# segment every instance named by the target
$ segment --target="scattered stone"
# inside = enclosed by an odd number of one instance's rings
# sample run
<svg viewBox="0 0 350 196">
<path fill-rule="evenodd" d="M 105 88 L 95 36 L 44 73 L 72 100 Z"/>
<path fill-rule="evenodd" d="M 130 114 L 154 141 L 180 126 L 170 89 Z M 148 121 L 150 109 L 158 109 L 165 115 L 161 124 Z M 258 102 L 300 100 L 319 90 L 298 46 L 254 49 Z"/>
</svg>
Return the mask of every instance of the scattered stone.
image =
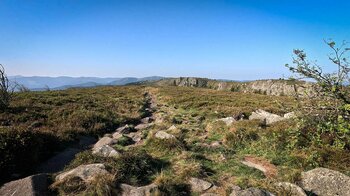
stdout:
<svg viewBox="0 0 350 196">
<path fill-rule="evenodd" d="M 144 124 L 140 124 L 135 127 L 135 129 L 139 131 L 139 130 L 143 130 L 148 128 L 154 124 L 152 123 L 148 123 Z"/>
<path fill-rule="evenodd" d="M 121 193 L 120 195 L 123 196 L 145 196 L 156 195 L 157 192 L 159 192 L 157 185 L 153 184 L 147 185 L 148 186 L 136 187 L 125 184 L 120 184 L 119 186 Z"/>
<path fill-rule="evenodd" d="M 271 193 L 257 188 L 247 188 L 249 189 L 241 190 L 233 190 L 230 195 L 231 196 L 275 196 Z"/>
<path fill-rule="evenodd" d="M 117 132 L 124 134 L 130 133 L 133 129 L 131 126 L 127 125 L 126 125 L 122 127 L 118 127 L 120 128 L 116 129 L 116 133 Z"/>
<path fill-rule="evenodd" d="M 115 139 L 117 140 L 122 137 L 123 137 L 123 134 L 119 132 L 115 132 L 115 134 L 114 132 L 112 136 L 114 140 Z"/>
<path fill-rule="evenodd" d="M 295 118 L 296 116 L 295 112 L 291 112 L 284 114 L 283 118 L 284 117 L 286 119 Z"/>
<path fill-rule="evenodd" d="M 307 191 L 311 192 L 317 195 L 321 196 L 346 195 L 350 195 L 350 177 L 337 171 L 332 170 L 324 168 L 315 168 L 315 169 L 305 172 L 304 171 L 301 175 L 300 187 Z"/>
<path fill-rule="evenodd" d="M 190 178 L 189 183 L 191 187 L 192 191 L 197 192 L 203 192 L 209 189 L 213 186 L 213 184 L 209 182 L 196 178 Z"/>
<path fill-rule="evenodd" d="M 276 183 L 276 187 L 277 187 L 283 190 L 286 194 L 296 196 L 307 196 L 303 189 L 296 185 L 288 182 L 278 182 L 280 183 Z"/>
<path fill-rule="evenodd" d="M 276 166 L 272 164 L 268 161 L 265 159 L 257 157 L 250 156 L 246 156 L 242 162 L 241 160 L 241 163 L 249 167 L 251 167 L 259 170 L 263 172 L 266 177 L 272 178 L 276 176 L 277 174 L 277 170 Z"/>
<path fill-rule="evenodd" d="M 95 144 L 93 148 L 95 149 L 96 148 L 103 147 L 101 146 L 107 145 L 111 145 L 116 144 L 117 140 L 109 137 L 104 137 L 102 138 Z"/>
<path fill-rule="evenodd" d="M 226 123 L 227 126 L 231 126 L 234 121 L 235 123 L 236 119 L 233 117 L 225 117 L 227 118 L 222 118 L 217 121 L 222 121 Z"/>
<path fill-rule="evenodd" d="M 266 124 L 268 125 L 276 122 L 284 120 L 285 118 L 278 115 L 267 112 L 263 110 L 260 109 L 256 111 L 252 113 L 252 114 L 249 118 L 249 120 L 253 120 L 256 119 L 264 121 L 266 120 Z"/>
<path fill-rule="evenodd" d="M 38 175 L 33 175 L 25 178 L 14 181 L 9 182 L 3 185 L 0 189 L 0 195 L 3 196 L 31 196 L 44 195 L 48 195 L 48 188 L 49 184 L 48 179 L 48 175 L 46 174 L 36 174 Z"/>
<path fill-rule="evenodd" d="M 158 131 L 155 135 L 156 138 L 163 139 L 175 139 L 175 136 L 167 133 L 163 131 Z"/>
<path fill-rule="evenodd" d="M 108 145 L 104 145 L 104 146 L 96 148 L 93 149 L 92 154 L 94 154 L 104 157 L 116 157 L 120 156 L 120 153 L 118 152 L 114 149 Z"/>
<path fill-rule="evenodd" d="M 78 177 L 82 180 L 85 181 L 89 181 L 100 175 L 104 175 L 108 174 L 103 164 L 92 164 L 88 165 L 81 165 L 71 170 L 60 174 L 56 176 L 56 181 L 63 181 L 69 177 Z"/>
</svg>

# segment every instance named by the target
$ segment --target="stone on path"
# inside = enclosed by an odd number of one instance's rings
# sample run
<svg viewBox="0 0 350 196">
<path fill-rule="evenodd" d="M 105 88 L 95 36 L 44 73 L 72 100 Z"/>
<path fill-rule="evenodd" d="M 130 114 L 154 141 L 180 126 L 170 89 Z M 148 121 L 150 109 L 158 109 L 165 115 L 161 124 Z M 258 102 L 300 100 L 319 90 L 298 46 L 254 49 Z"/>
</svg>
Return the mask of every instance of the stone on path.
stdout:
<svg viewBox="0 0 350 196">
<path fill-rule="evenodd" d="M 121 192 L 120 195 L 123 196 L 146 196 L 157 195 L 157 194 L 159 191 L 157 185 L 153 184 L 151 184 L 146 186 L 136 187 L 130 185 L 124 184 L 120 184 L 119 187 Z"/>
<path fill-rule="evenodd" d="M 111 145 L 116 144 L 117 140 L 114 139 L 109 137 L 104 137 L 102 138 L 95 144 L 93 148 L 95 149 L 96 148 L 103 147 L 101 146 L 107 145 Z"/>
<path fill-rule="evenodd" d="M 127 125 L 125 125 L 125 126 L 117 128 L 116 131 L 117 132 L 124 134 L 130 133 L 131 132 L 133 128 L 131 126 Z"/>
<path fill-rule="evenodd" d="M 120 153 L 118 152 L 114 149 L 108 145 L 104 145 L 104 146 L 96 148 L 93 149 L 92 154 L 95 154 L 99 156 L 106 157 L 116 157 L 120 156 Z"/>
<path fill-rule="evenodd" d="M 163 139 L 175 139 L 176 137 L 174 135 L 166 133 L 167 132 L 162 131 L 158 131 L 155 135 L 156 138 Z"/>
<path fill-rule="evenodd" d="M 191 187 L 192 191 L 197 192 L 203 192 L 210 189 L 213 185 L 213 184 L 204 180 L 203 180 L 196 178 L 190 178 L 189 183 Z"/>
<path fill-rule="evenodd" d="M 3 196 L 31 196 L 44 195 L 48 195 L 48 188 L 49 184 L 48 179 L 48 175 L 46 174 L 37 174 L 25 178 L 14 181 L 9 182 L 3 185 L 0 189 L 0 195 Z"/>
<path fill-rule="evenodd" d="M 337 171 L 332 170 L 324 168 L 316 168 L 306 172 L 301 173 L 301 180 L 299 184 L 301 188 L 305 190 L 313 193 L 320 196 L 334 196 L 332 195 L 346 196 L 350 195 L 350 177 Z"/>
<path fill-rule="evenodd" d="M 62 173 L 56 176 L 56 181 L 63 181 L 68 178 L 73 177 L 78 177 L 82 180 L 86 182 L 93 180 L 96 177 L 101 175 L 102 176 L 108 174 L 109 174 L 105 168 L 106 167 L 102 164 L 91 164 L 87 165 L 81 165 L 69 171 L 65 172 Z"/>
</svg>

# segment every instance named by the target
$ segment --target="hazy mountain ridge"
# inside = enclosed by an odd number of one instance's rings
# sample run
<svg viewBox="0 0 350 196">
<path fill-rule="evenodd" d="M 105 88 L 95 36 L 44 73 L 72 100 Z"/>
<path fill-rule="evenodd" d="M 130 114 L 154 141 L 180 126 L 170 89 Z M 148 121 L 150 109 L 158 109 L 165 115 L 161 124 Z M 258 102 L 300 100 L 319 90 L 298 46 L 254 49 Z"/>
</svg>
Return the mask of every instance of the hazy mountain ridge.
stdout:
<svg viewBox="0 0 350 196">
<path fill-rule="evenodd" d="M 44 90 L 48 88 L 55 90 L 61 90 L 69 88 L 78 87 L 92 87 L 106 85 L 125 85 L 131 83 L 143 81 L 150 81 L 159 80 L 164 77 L 154 76 L 141 78 L 131 77 L 120 78 L 116 77 L 115 78 L 111 77 L 107 78 L 91 77 L 72 77 L 64 76 L 56 77 L 34 76 L 26 77 L 28 76 L 9 76 L 10 81 L 23 85 L 31 90 Z"/>
</svg>

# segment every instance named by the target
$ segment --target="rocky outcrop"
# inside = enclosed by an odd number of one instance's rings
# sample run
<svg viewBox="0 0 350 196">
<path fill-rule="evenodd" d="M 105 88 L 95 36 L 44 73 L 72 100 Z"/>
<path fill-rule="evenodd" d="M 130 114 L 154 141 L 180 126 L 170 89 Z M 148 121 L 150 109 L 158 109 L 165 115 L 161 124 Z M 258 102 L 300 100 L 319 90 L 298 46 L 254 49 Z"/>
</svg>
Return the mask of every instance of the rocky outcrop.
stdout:
<svg viewBox="0 0 350 196">
<path fill-rule="evenodd" d="M 177 138 L 173 135 L 167 133 L 163 131 L 158 131 L 155 135 L 156 138 L 163 139 L 174 139 Z"/>
<path fill-rule="evenodd" d="M 93 149 L 92 154 L 93 154 L 104 157 L 119 157 L 120 155 L 121 154 L 114 149 L 108 145 L 103 145 L 105 146 L 98 147 Z"/>
<path fill-rule="evenodd" d="M 87 165 L 81 165 L 69 171 L 65 172 L 62 173 L 56 176 L 56 181 L 63 181 L 71 177 L 77 177 L 86 182 L 93 180 L 94 178 L 98 176 L 102 176 L 108 174 L 108 173 L 103 164 L 91 164 Z"/>
<path fill-rule="evenodd" d="M 49 185 L 48 178 L 47 174 L 38 174 L 36 175 L 30 176 L 25 178 L 7 183 L 3 185 L 0 189 L 0 195 L 3 196 L 31 196 L 44 195 L 48 195 L 48 187 Z"/>
<path fill-rule="evenodd" d="M 350 177 L 337 171 L 332 170 L 324 168 L 317 168 L 307 172 L 303 172 L 301 175 L 301 180 L 299 184 L 304 190 L 308 191 L 320 196 L 329 196 L 340 195 L 338 196 L 346 195 L 350 195 Z"/>
<path fill-rule="evenodd" d="M 173 83 L 176 86 L 194 87 L 198 87 L 205 88 L 207 87 L 208 79 L 199 78 L 191 77 L 181 77 L 176 79 L 175 79 Z"/>
<path fill-rule="evenodd" d="M 250 93 L 255 93 L 269 95 L 280 96 L 284 95 L 289 96 L 293 96 L 297 95 L 301 96 L 305 96 L 305 93 L 309 94 L 313 94 L 313 84 L 308 82 L 300 81 L 285 80 L 281 79 L 277 80 L 259 80 L 247 82 L 222 81 L 218 80 L 213 80 L 204 78 L 188 77 L 179 77 L 181 78 L 165 79 L 155 82 L 157 85 L 164 86 L 174 86 L 191 87 L 208 88 L 218 90 L 222 90 L 239 92 Z"/>
<path fill-rule="evenodd" d="M 159 192 L 158 187 L 158 186 L 154 184 L 146 185 L 148 186 L 136 187 L 125 184 L 120 184 L 119 186 L 120 192 L 121 193 L 117 195 L 126 196 L 148 196 L 155 195 Z"/>
</svg>

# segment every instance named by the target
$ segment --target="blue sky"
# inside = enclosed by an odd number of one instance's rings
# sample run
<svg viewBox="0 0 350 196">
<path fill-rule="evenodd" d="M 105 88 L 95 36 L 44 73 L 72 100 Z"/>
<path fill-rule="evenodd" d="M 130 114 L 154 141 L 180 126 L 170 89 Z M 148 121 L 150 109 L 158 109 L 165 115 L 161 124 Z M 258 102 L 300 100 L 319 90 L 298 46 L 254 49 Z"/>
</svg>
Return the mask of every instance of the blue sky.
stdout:
<svg viewBox="0 0 350 196">
<path fill-rule="evenodd" d="M 154 75 L 167 76 L 193 76 L 241 80 L 249 79 L 277 78 L 290 75 L 284 64 L 291 62 L 293 48 L 301 48 L 307 50 L 311 59 L 318 59 L 322 63 L 326 62 L 328 51 L 322 39 L 332 38 L 337 41 L 350 40 L 350 1 L 317 1 L 249 0 L 231 1 L 211 0 L 185 1 L 179 0 L 167 1 L 147 0 L 142 1 L 134 0 L 116 1 L 106 0 L 0 0 L 0 63 L 4 64 L 9 75 L 76 76 L 120 77 L 129 76 L 141 77 Z"/>
</svg>

